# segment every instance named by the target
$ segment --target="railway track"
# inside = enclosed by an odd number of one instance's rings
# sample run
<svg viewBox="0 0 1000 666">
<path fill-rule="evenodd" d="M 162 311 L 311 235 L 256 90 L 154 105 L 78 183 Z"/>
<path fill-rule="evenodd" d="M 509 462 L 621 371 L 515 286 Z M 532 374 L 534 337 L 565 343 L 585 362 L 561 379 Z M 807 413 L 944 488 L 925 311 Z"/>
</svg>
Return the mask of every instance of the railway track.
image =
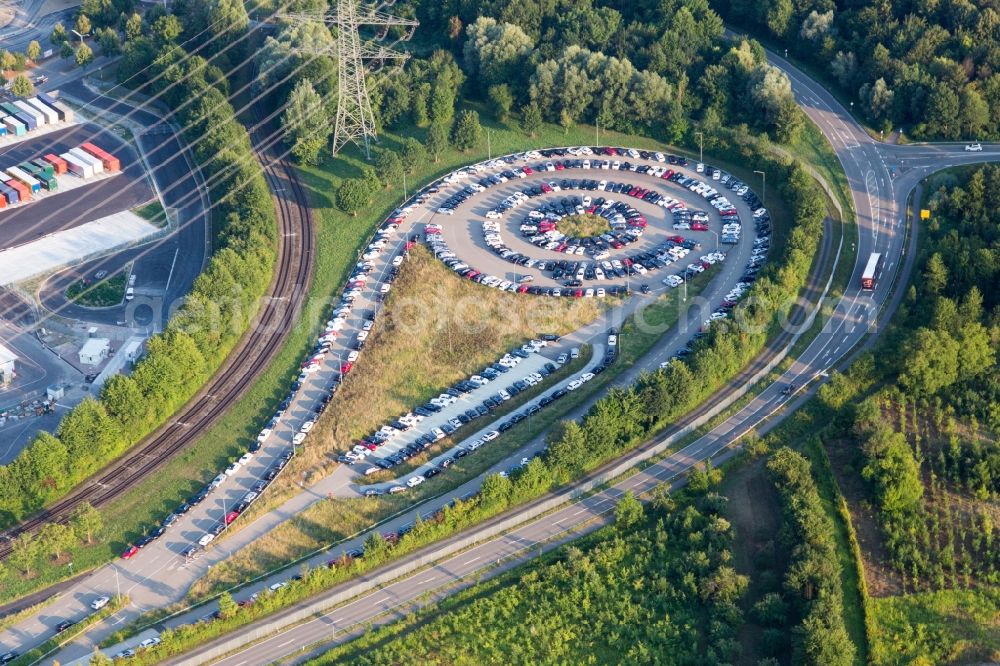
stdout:
<svg viewBox="0 0 1000 666">
<path fill-rule="evenodd" d="M 12 550 L 12 539 L 22 533 L 35 531 L 45 523 L 66 521 L 74 509 L 85 502 L 100 508 L 160 468 L 172 457 L 194 442 L 240 399 L 282 347 L 301 307 L 311 279 L 314 257 L 314 226 L 306 195 L 291 164 L 278 153 L 281 145 L 266 140 L 268 130 L 257 125 L 251 133 L 252 142 L 275 201 L 279 223 L 279 246 L 278 269 L 268 291 L 267 303 L 222 366 L 196 396 L 166 424 L 105 469 L 79 485 L 72 493 L 15 527 L 0 532 L 0 558 L 6 558 Z"/>
</svg>

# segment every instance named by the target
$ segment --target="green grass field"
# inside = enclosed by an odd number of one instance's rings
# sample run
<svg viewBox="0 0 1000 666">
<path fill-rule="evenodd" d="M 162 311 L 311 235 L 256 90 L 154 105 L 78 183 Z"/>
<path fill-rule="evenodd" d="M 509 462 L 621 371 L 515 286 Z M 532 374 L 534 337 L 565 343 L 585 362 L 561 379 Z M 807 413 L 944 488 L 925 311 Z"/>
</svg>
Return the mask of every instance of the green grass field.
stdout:
<svg viewBox="0 0 1000 666">
<path fill-rule="evenodd" d="M 105 307 L 114 306 L 122 303 L 125 294 L 126 280 L 126 273 L 119 273 L 113 276 L 94 283 L 86 283 L 82 280 L 73 283 L 66 289 L 66 297 L 77 304 L 87 307 Z"/>
</svg>

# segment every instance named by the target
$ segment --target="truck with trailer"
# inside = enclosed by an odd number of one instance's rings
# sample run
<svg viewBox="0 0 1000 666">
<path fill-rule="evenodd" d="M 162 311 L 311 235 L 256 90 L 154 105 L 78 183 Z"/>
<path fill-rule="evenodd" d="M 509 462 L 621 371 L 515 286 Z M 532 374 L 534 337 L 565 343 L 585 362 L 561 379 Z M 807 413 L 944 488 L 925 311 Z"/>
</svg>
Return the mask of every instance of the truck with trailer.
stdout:
<svg viewBox="0 0 1000 666">
<path fill-rule="evenodd" d="M 9 134 L 15 136 L 24 136 L 27 131 L 25 125 L 19 120 L 13 116 L 6 115 L 6 112 L 0 112 L 3 117 L 0 120 Z"/>
<path fill-rule="evenodd" d="M 40 111 L 34 108 L 34 107 L 23 100 L 17 100 L 12 103 L 26 114 L 34 117 L 37 127 L 48 125 L 46 116 Z"/>
<path fill-rule="evenodd" d="M 18 168 L 27 173 L 40 182 L 42 186 L 48 191 L 53 192 L 58 190 L 58 183 L 51 173 L 46 173 L 46 170 L 30 162 L 25 162 L 18 165 Z M 47 168 L 51 171 L 51 166 Z"/>
<path fill-rule="evenodd" d="M 80 149 L 101 160 L 105 170 L 112 173 L 120 171 L 120 163 L 118 159 L 92 143 L 87 142 L 80 145 Z"/>
<path fill-rule="evenodd" d="M 103 162 L 99 159 L 79 148 L 73 148 L 68 152 L 83 161 L 92 165 L 94 174 L 99 174 L 104 172 Z"/>
<path fill-rule="evenodd" d="M 54 98 L 47 93 L 39 92 L 37 95 L 37 99 L 55 110 L 59 115 L 60 122 L 73 122 L 74 118 L 74 111 L 62 102 Z"/>
<path fill-rule="evenodd" d="M 31 200 L 31 191 L 28 186 L 16 179 L 0 171 L 0 181 L 2 181 L 10 188 L 11 188 L 17 192 L 18 201 L 24 203 Z"/>
<path fill-rule="evenodd" d="M 56 174 L 61 175 L 66 174 L 68 170 L 68 165 L 64 159 L 54 154 L 46 154 L 42 159 L 53 166 Z"/>
<path fill-rule="evenodd" d="M 40 112 L 45 116 L 47 124 L 57 124 L 59 121 L 59 115 L 56 110 L 48 106 L 36 98 L 27 98 L 24 101 L 31 106 Z"/>
<path fill-rule="evenodd" d="M 95 173 L 93 165 L 88 161 L 81 160 L 79 157 L 68 151 L 59 157 L 67 163 L 67 170 L 71 173 L 85 179 L 93 177 Z"/>
<path fill-rule="evenodd" d="M 33 177 L 23 170 L 17 167 L 8 167 L 6 170 L 7 174 L 13 179 L 20 182 L 29 188 L 32 194 L 40 192 L 41 188 L 41 183 Z"/>
<path fill-rule="evenodd" d="M 35 117 L 26 113 L 18 107 L 11 103 L 3 102 L 5 103 L 0 103 L 0 108 L 23 124 L 26 132 L 34 131 L 38 126 L 35 120 Z"/>
<path fill-rule="evenodd" d="M 3 198 L 7 204 L 13 205 L 19 203 L 19 195 L 17 191 L 1 179 L 0 180 L 0 198 Z"/>
</svg>

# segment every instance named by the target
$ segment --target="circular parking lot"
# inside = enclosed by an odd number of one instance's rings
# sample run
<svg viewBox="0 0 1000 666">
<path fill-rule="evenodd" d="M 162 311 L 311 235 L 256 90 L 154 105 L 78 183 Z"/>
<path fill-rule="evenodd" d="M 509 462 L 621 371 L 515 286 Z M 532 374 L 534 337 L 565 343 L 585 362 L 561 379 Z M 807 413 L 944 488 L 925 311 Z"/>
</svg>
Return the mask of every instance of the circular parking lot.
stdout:
<svg viewBox="0 0 1000 666">
<path fill-rule="evenodd" d="M 713 167 L 688 163 L 684 158 L 625 148 L 581 147 L 538 151 L 511 155 L 459 169 L 423 191 L 420 197 L 435 212 L 426 228 L 429 242 L 438 257 L 462 276 L 505 290 L 548 295 L 599 296 L 640 288 L 656 291 L 673 286 L 723 260 L 749 261 L 754 233 L 744 231 L 748 226 L 763 236 L 770 232 L 769 216 L 754 193 L 741 181 Z"/>
</svg>

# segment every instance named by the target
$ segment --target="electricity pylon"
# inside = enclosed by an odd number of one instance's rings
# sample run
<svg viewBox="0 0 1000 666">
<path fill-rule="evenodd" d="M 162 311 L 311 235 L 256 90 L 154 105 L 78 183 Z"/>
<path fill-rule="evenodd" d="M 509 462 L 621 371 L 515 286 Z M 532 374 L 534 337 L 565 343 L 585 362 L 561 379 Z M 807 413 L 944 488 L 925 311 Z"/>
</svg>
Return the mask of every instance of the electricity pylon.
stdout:
<svg viewBox="0 0 1000 666">
<path fill-rule="evenodd" d="M 356 0 L 337 0 L 336 9 L 322 15 L 296 14 L 283 14 L 278 16 L 289 20 L 308 21 L 321 20 L 337 28 L 336 53 L 338 70 L 338 96 L 332 148 L 332 152 L 335 156 L 347 142 L 363 142 L 366 156 L 370 158 L 370 141 L 376 139 L 375 123 L 367 88 L 366 75 L 370 70 L 370 63 L 377 63 L 379 68 L 387 61 L 404 62 L 409 55 L 361 38 L 359 31 L 360 26 L 380 26 L 379 39 L 385 38 L 391 26 L 401 26 L 410 28 L 404 40 L 409 40 L 418 25 L 418 21 L 394 16 L 381 11 L 376 7 L 363 6 Z"/>
</svg>

